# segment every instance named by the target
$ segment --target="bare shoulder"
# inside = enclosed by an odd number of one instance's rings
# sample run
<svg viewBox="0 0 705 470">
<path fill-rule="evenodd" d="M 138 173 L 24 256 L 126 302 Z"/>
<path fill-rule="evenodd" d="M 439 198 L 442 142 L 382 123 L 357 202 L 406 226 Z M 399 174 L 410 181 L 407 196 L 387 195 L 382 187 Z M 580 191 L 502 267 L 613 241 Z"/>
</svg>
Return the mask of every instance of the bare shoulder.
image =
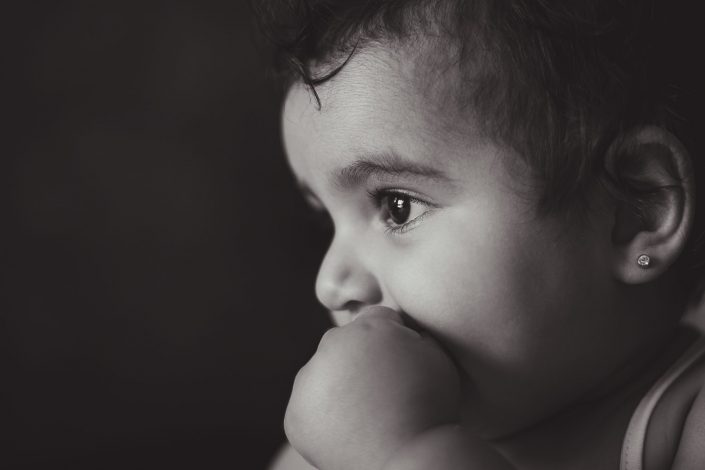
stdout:
<svg viewBox="0 0 705 470">
<path fill-rule="evenodd" d="M 316 470 L 293 449 L 290 444 L 286 443 L 280 449 L 272 461 L 269 467 L 269 470 Z"/>
<path fill-rule="evenodd" d="M 686 419 L 672 468 L 674 470 L 695 470 L 705 468 L 705 389 L 701 389 L 693 403 Z"/>
<path fill-rule="evenodd" d="M 693 470 L 705 468 L 705 357 L 702 357 L 698 362 L 691 376 L 697 384 L 698 389 L 687 412 L 683 425 L 672 466 L 672 470 Z"/>
</svg>

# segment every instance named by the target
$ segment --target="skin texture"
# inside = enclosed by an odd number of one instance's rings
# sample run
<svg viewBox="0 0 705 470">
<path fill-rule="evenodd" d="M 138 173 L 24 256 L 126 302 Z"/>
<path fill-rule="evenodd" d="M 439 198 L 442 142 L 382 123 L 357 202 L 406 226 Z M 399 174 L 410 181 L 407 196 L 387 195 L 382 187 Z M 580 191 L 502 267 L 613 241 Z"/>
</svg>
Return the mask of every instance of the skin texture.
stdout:
<svg viewBox="0 0 705 470">
<path fill-rule="evenodd" d="M 492 442 L 506 441 L 569 408 L 601 399 L 633 378 L 627 371 L 639 371 L 670 340 L 676 320 L 662 314 L 670 301 L 659 286 L 640 293 L 625 287 L 615 274 L 625 272 L 639 283 L 640 272 L 621 265 L 627 245 L 614 246 L 614 210 L 594 210 L 583 224 L 567 226 L 558 217 L 537 217 L 530 189 L 532 182 L 518 155 L 482 137 L 473 116 L 440 106 L 437 98 L 449 91 L 419 84 L 419 45 L 414 52 L 403 48 L 370 47 L 357 54 L 335 78 L 317 88 L 322 104 L 320 111 L 308 89 L 294 84 L 287 97 L 283 114 L 283 132 L 289 163 L 315 209 L 328 211 L 336 231 L 320 269 L 315 291 L 319 299 L 330 311 L 343 333 L 327 335 L 316 355 L 297 378 L 287 414 L 287 435 L 299 452 L 322 468 L 356 468 L 330 464 L 338 458 L 347 463 L 369 443 L 352 446 L 344 437 L 360 432 L 377 440 L 378 448 L 397 449 L 401 441 L 443 421 L 461 422 L 465 433 Z M 420 365 L 440 350 L 457 372 L 459 393 L 458 412 L 450 417 L 447 409 L 432 408 L 426 417 L 407 401 L 386 410 L 382 402 L 365 405 L 364 389 L 356 383 L 380 376 L 375 361 L 358 363 L 349 359 L 358 346 L 374 350 L 373 344 L 385 344 L 400 361 L 405 350 Z M 412 331 L 400 324 L 394 334 L 378 335 L 379 343 L 347 324 L 365 308 L 382 306 L 403 315 L 439 345 L 423 350 L 405 348 L 400 336 Z M 322 403 L 331 410 L 341 401 L 353 401 L 358 422 L 336 437 L 330 432 L 341 420 L 315 410 Z M 389 386 L 411 380 L 436 383 L 441 390 L 455 387 L 447 374 L 433 380 L 428 367 L 415 379 L 401 366 L 383 375 Z M 408 198 L 410 224 L 400 230 L 385 204 L 394 192 Z M 408 413 L 412 422 L 375 434 L 362 422 L 379 418 L 386 411 L 390 415 Z M 360 171 L 380 165 L 423 166 L 436 177 L 412 175 L 405 171 Z M 608 206 L 605 190 L 597 186 L 591 196 L 596 207 Z M 387 457 L 381 450 L 365 468 L 380 468 Z M 322 382 L 339 393 L 316 394 Z M 331 455 L 345 446 L 354 450 L 349 456 Z M 383 191 L 382 204 L 369 195 Z M 338 384 L 330 384 L 331 377 L 343 377 Z M 357 374 L 340 374 L 353 367 Z M 325 446 L 316 443 L 328 436 Z"/>
<path fill-rule="evenodd" d="M 331 329 L 323 337 L 313 358 L 297 375 L 285 420 L 285 430 L 304 457 L 320 468 L 353 469 L 365 468 L 374 469 L 390 459 L 396 450 L 428 429 L 457 420 L 460 391 L 458 376 L 454 366 L 433 339 L 404 326 L 399 314 L 390 309 L 376 307 L 359 314 L 355 321 L 342 328 Z"/>
</svg>

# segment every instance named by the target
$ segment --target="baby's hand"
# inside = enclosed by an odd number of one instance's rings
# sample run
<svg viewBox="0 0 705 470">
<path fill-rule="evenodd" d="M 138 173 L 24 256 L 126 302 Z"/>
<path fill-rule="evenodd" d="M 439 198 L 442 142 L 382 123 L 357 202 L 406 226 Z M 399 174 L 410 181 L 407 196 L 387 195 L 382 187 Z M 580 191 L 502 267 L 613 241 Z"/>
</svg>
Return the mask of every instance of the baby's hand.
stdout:
<svg viewBox="0 0 705 470">
<path fill-rule="evenodd" d="M 298 452 L 316 467 L 323 470 L 380 469 L 396 450 L 430 428 L 458 421 L 460 387 L 457 372 L 451 361 L 433 339 L 404 326 L 399 314 L 387 308 L 375 307 L 359 314 L 356 320 L 345 326 L 329 330 L 323 337 L 314 356 L 298 373 L 285 416 L 285 430 L 290 442 Z"/>
</svg>

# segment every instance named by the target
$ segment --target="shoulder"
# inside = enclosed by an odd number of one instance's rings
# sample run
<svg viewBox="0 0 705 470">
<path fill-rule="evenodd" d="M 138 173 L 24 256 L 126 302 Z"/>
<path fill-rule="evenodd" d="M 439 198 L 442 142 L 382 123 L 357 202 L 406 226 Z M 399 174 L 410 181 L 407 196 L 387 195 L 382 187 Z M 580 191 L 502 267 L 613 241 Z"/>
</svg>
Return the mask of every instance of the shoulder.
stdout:
<svg viewBox="0 0 705 470">
<path fill-rule="evenodd" d="M 285 443 L 277 453 L 268 468 L 268 470 L 317 470 L 305 460 L 293 449 L 289 443 Z"/>
<path fill-rule="evenodd" d="M 693 402 L 686 418 L 672 467 L 673 470 L 692 470 L 705 468 L 705 387 L 701 387 L 700 391 Z"/>
<path fill-rule="evenodd" d="M 686 376 L 686 382 L 689 386 L 691 393 L 685 395 L 688 399 L 686 403 L 686 412 L 683 420 L 680 434 L 671 468 L 675 470 L 692 470 L 705 468 L 705 356 L 701 356 Z"/>
<path fill-rule="evenodd" d="M 705 345 L 700 337 L 689 348 L 654 385 L 649 393 L 653 408 L 650 413 L 648 407 L 634 413 L 648 414 L 648 423 L 643 444 L 643 461 L 646 468 L 670 468 L 677 453 L 681 451 L 685 429 L 693 418 L 697 405 L 705 399 L 699 397 L 705 394 L 705 358 L 703 349 Z M 640 407 L 644 406 L 644 398 Z"/>
</svg>

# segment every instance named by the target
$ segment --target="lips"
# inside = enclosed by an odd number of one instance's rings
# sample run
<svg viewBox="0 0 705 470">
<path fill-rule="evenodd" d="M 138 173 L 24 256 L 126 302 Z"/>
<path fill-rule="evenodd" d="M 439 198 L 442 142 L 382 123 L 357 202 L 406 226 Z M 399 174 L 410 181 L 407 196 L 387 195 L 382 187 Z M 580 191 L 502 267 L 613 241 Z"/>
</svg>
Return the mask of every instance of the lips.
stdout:
<svg viewBox="0 0 705 470">
<path fill-rule="evenodd" d="M 354 318 L 355 314 L 348 311 L 329 311 L 330 316 L 332 321 L 335 326 L 343 326 L 351 322 Z"/>
</svg>

